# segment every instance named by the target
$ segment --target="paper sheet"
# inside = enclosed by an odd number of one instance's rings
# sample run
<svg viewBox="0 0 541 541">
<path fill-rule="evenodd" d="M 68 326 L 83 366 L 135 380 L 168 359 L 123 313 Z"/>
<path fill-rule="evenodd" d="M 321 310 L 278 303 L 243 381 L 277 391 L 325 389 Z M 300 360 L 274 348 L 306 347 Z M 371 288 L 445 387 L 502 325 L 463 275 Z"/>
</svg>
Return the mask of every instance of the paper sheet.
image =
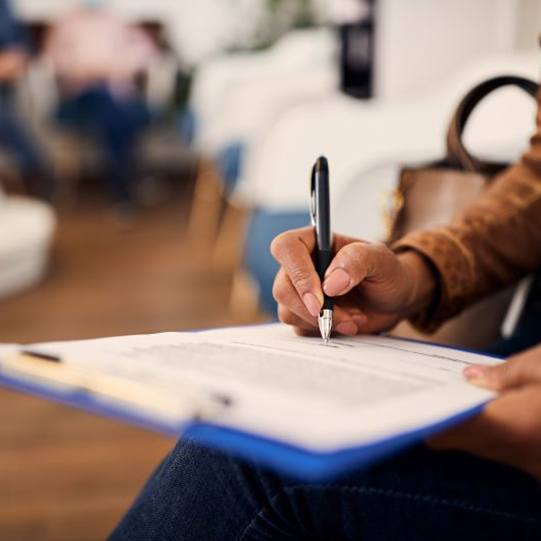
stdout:
<svg viewBox="0 0 541 541">
<path fill-rule="evenodd" d="M 1 345 L 0 343 L 0 360 L 1 360 L 3 356 L 7 355 L 17 350 L 19 346 L 20 345 L 14 344 L 6 344 L 2 343 Z"/>
<path fill-rule="evenodd" d="M 110 338 L 86 341 L 33 345 L 32 349 L 61 355 L 68 365 L 82 367 L 145 384 L 172 394 L 179 393 L 188 387 L 203 395 L 217 395 L 231 399 L 231 404 L 218 412 L 212 422 L 317 450 L 329 450 L 365 444 L 434 423 L 481 404 L 493 397 L 490 392 L 473 387 L 464 380 L 462 371 L 466 364 L 499 362 L 491 358 L 441 347 L 382 337 L 335 338 L 326 347 L 319 338 L 296 337 L 288 327 L 272 325 L 225 329 L 193 333 L 170 333 Z"/>
</svg>

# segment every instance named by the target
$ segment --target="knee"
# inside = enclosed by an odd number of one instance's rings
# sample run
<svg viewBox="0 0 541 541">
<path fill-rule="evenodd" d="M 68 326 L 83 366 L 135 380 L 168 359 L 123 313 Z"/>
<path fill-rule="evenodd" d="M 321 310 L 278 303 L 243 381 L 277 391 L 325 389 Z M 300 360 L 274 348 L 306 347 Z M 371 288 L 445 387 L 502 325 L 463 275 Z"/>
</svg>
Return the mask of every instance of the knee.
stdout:
<svg viewBox="0 0 541 541">
<path fill-rule="evenodd" d="M 235 476 L 235 460 L 226 454 L 208 448 L 196 443 L 189 438 L 182 438 L 177 443 L 168 456 L 157 473 L 161 478 L 165 477 L 168 484 L 176 484 L 180 482 L 185 486 L 190 486 L 197 490 L 197 487 L 214 486 L 217 477 L 226 478 Z"/>
</svg>

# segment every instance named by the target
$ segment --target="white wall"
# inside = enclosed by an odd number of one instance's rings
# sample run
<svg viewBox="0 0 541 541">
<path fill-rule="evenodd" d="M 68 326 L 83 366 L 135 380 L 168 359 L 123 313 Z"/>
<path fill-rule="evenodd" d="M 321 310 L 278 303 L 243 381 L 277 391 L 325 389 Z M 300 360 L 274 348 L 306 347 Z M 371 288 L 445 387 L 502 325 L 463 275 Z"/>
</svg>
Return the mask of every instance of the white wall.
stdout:
<svg viewBox="0 0 541 541">
<path fill-rule="evenodd" d="M 34 18 L 49 17 L 63 13 L 84 3 L 83 0 L 11 0 L 14 7 L 23 15 Z M 180 0 L 176 2 L 173 0 L 103 0 L 103 4 L 120 10 L 124 13 L 137 15 L 138 13 L 155 15 L 168 10 L 176 4 L 182 4 L 187 0 Z"/>
<path fill-rule="evenodd" d="M 519 0 L 519 11 L 517 17 L 517 26 L 515 32 L 515 38 L 517 47 L 521 49 L 531 48 L 532 42 L 537 41 L 538 43 L 541 35 L 541 0 Z"/>
<path fill-rule="evenodd" d="M 378 0 L 376 86 L 378 95 L 385 97 L 412 95 L 426 89 L 476 56 L 498 52 L 537 47 L 536 35 L 541 32 L 541 0 Z M 176 49 L 188 64 L 196 63 L 218 51 L 234 37 L 238 39 L 252 30 L 264 0 L 109 0 L 104 3 L 131 17 L 160 17 L 168 24 Z M 23 15 L 42 18 L 57 15 L 80 4 L 80 0 L 13 0 L 14 4 Z M 328 6 L 338 0 L 315 0 L 322 12 L 328 14 L 333 11 Z"/>
<path fill-rule="evenodd" d="M 479 56 L 537 47 L 536 33 L 541 33 L 541 13 L 539 0 L 379 0 L 377 17 L 377 53 L 376 92 L 379 96 L 388 97 L 415 95 L 434 85 L 462 66 Z"/>
</svg>

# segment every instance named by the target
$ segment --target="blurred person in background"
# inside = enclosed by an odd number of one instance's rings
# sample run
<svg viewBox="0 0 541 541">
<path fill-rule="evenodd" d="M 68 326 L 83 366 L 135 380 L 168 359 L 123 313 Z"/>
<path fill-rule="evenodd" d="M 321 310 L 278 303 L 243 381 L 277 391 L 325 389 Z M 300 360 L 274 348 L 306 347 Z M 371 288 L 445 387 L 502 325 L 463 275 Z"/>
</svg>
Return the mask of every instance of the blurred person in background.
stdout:
<svg viewBox="0 0 541 541">
<path fill-rule="evenodd" d="M 137 85 L 138 78 L 156 58 L 157 50 L 150 37 L 142 31 L 103 7 L 101 1 L 85 1 L 80 8 L 57 21 L 52 27 L 47 38 L 45 55 L 51 62 L 59 83 L 60 93 L 60 104 L 56 116 L 62 125 L 80 130 L 94 136 L 103 148 L 105 159 L 105 180 L 118 209 L 130 210 L 133 202 L 133 190 L 136 167 L 135 147 L 138 136 L 150 122 L 150 112 Z"/>
<path fill-rule="evenodd" d="M 0 0 L 0 148 L 7 151 L 14 156 L 18 171 L 28 192 L 33 195 L 48 199 L 52 198 L 54 190 L 54 182 L 50 168 L 36 142 L 25 127 L 16 109 L 16 85 L 25 74 L 30 60 L 30 40 L 24 27 L 17 19 L 12 11 L 8 0 Z"/>
</svg>

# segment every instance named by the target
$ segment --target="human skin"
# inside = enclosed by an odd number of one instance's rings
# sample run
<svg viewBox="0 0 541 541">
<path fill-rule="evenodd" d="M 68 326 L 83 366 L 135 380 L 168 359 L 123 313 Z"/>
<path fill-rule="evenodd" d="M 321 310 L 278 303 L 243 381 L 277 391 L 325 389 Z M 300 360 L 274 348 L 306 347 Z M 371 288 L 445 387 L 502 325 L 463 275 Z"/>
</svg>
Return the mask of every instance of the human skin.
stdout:
<svg viewBox="0 0 541 541">
<path fill-rule="evenodd" d="M 273 288 L 273 293 L 278 303 L 278 315 L 281 321 L 292 326 L 298 335 L 317 335 L 317 318 L 323 302 L 323 291 L 334 299 L 334 329 L 336 333 L 351 336 L 361 333 L 371 333 L 390 329 L 399 321 L 426 309 L 433 300 L 437 287 L 435 276 L 426 260 L 412 250 L 396 254 L 384 245 L 338 235 L 334 237 L 334 256 L 322 284 L 316 272 L 312 259 L 315 243 L 313 228 L 308 227 L 285 232 L 274 239 L 271 245 L 271 252 L 280 265 Z M 465 370 L 465 376 L 471 383 L 494 390 L 500 395 L 487 405 L 481 414 L 429 440 L 428 444 L 435 449 L 462 450 L 481 457 L 505 463 L 524 471 L 541 481 L 541 346 L 537 346 L 518 355 L 495 367 L 471 366 Z"/>
<path fill-rule="evenodd" d="M 13 81 L 17 79 L 24 74 L 27 64 L 27 56 L 26 52 L 18 48 L 14 47 L 0 51 L 0 81 L 6 82 Z"/>
<path fill-rule="evenodd" d="M 317 319 L 323 300 L 323 291 L 335 299 L 333 319 L 335 331 L 340 334 L 354 335 L 360 332 L 369 333 L 390 329 L 399 321 L 421 310 L 431 302 L 435 288 L 434 275 L 421 256 L 411 250 L 397 256 L 383 244 L 367 242 L 339 235 L 334 235 L 335 256 L 328 269 L 322 285 L 316 271 L 311 257 L 315 244 L 314 228 L 306 227 L 285 232 L 275 238 L 271 245 L 271 252 L 281 266 L 274 283 L 273 294 L 278 303 L 278 315 L 281 321 L 294 327 L 298 334 L 317 334 Z"/>
<path fill-rule="evenodd" d="M 541 346 L 536 346 L 515 356 L 498 366 L 488 368 L 484 366 L 470 366 L 465 371 L 465 375 L 472 383 L 498 392 L 500 397 L 486 405 L 482 413 L 468 421 L 432 439 L 428 443 L 433 449 L 453 449 L 465 451 L 481 457 L 505 463 L 525 471 L 541 482 Z"/>
</svg>

